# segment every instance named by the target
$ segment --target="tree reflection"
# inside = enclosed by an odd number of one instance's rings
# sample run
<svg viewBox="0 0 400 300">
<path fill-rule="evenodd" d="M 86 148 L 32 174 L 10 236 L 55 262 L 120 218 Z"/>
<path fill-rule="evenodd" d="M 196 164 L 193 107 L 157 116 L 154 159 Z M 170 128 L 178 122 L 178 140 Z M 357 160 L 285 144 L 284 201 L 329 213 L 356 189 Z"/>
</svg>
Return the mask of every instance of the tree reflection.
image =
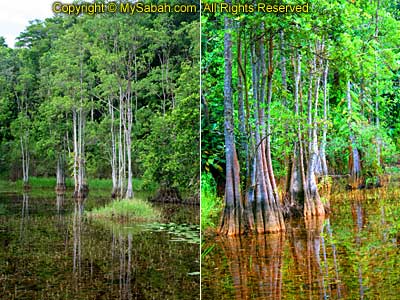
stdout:
<svg viewBox="0 0 400 300">
<path fill-rule="evenodd" d="M 332 239 L 332 231 L 329 220 L 318 218 L 290 220 L 287 224 L 287 235 L 280 234 L 272 235 L 259 235 L 247 238 L 243 237 L 231 238 L 219 237 L 217 241 L 226 257 L 234 289 L 235 299 L 279 299 L 286 298 L 282 295 L 287 293 L 288 289 L 294 292 L 293 296 L 297 299 L 339 299 L 343 297 L 343 287 L 339 277 L 339 271 L 336 247 Z M 284 258 L 288 265 L 283 265 Z"/>
<path fill-rule="evenodd" d="M 56 193 L 56 207 L 58 215 L 60 216 L 62 211 L 64 207 L 65 195 L 65 193 Z"/>
<path fill-rule="evenodd" d="M 285 237 L 283 234 L 279 234 L 259 235 L 248 238 L 233 237 L 235 238 L 219 237 L 218 242 L 224 251 L 228 261 L 230 272 L 232 276 L 236 299 L 247 299 L 254 298 L 254 294 L 263 299 L 281 299 L 282 283 L 282 256 L 283 244 Z"/>
<path fill-rule="evenodd" d="M 81 255 L 82 251 L 81 246 L 81 239 L 82 223 L 82 219 L 83 207 L 81 201 L 75 202 L 73 221 L 73 273 L 79 277 L 81 274 Z"/>
<path fill-rule="evenodd" d="M 293 282 L 297 287 L 299 291 L 304 290 L 304 298 L 321 299 L 335 298 L 340 299 L 342 296 L 342 288 L 339 277 L 337 262 L 337 255 L 335 246 L 332 242 L 332 232 L 330 226 L 329 219 L 325 220 L 320 218 L 308 218 L 303 221 L 299 220 L 289 222 L 288 230 L 288 234 L 291 251 L 294 261 L 294 266 L 293 270 L 295 273 Z M 331 276 L 330 268 L 331 270 L 329 253 L 332 253 L 334 274 Z M 328 234 L 330 245 L 327 245 L 324 237 L 324 230 Z"/>
<path fill-rule="evenodd" d="M 118 278 L 119 294 L 119 299 L 124 300 L 129 300 L 133 299 L 132 289 L 131 285 L 132 279 L 132 271 L 133 267 L 132 262 L 132 234 L 130 233 L 126 236 L 120 233 L 117 234 L 113 232 L 111 252 L 112 260 L 112 282 L 115 282 L 116 278 Z M 137 298 L 135 295 L 135 299 Z"/>
<path fill-rule="evenodd" d="M 354 192 L 351 197 L 352 203 L 351 201 L 351 206 L 353 221 L 353 230 L 355 238 L 355 241 L 358 251 L 360 251 L 362 245 L 361 240 L 361 236 L 364 225 L 366 222 L 365 208 L 361 205 L 362 201 L 366 199 L 365 194 Z M 360 299 L 364 299 L 364 291 L 363 276 L 362 265 L 360 261 L 358 263 L 358 275 L 359 293 Z"/>
<path fill-rule="evenodd" d="M 21 213 L 20 228 L 20 239 L 23 240 L 27 230 L 27 226 L 29 219 L 29 197 L 28 193 L 23 192 L 22 205 Z"/>
</svg>

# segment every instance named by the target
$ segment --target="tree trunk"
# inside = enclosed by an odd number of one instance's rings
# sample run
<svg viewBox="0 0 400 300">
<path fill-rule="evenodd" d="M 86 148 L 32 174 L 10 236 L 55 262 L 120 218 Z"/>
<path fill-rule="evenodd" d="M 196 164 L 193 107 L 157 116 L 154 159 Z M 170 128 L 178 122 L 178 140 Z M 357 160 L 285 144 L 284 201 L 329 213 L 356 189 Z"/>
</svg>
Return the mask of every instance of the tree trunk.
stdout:
<svg viewBox="0 0 400 300">
<path fill-rule="evenodd" d="M 328 169 L 327 165 L 325 149 L 326 149 L 327 137 L 327 132 L 328 128 L 327 123 L 327 100 L 328 102 L 327 95 L 327 85 L 328 73 L 329 63 L 327 59 L 326 61 L 323 73 L 323 132 L 321 144 L 320 149 L 320 155 L 322 170 L 322 174 L 325 176 L 329 175 L 328 174 Z"/>
<path fill-rule="evenodd" d="M 274 195 L 274 202 L 279 204 L 279 196 L 274 174 L 272 166 L 271 149 L 271 134 L 272 136 L 271 127 L 271 116 L 270 112 L 271 108 L 272 92 L 272 78 L 274 70 L 273 67 L 273 34 L 271 31 L 270 34 L 268 44 L 268 65 L 267 88 L 267 125 L 266 148 L 266 157 L 267 163 L 268 173 L 272 188 L 272 191 Z"/>
<path fill-rule="evenodd" d="M 27 132 L 26 132 L 21 136 L 20 141 L 22 158 L 22 162 L 23 180 L 23 185 L 25 189 L 29 189 L 29 165 L 30 161 L 29 150 L 28 141 L 29 137 Z"/>
<path fill-rule="evenodd" d="M 280 38 L 280 66 L 281 70 L 282 92 L 282 103 L 287 110 L 288 106 L 287 98 L 288 90 L 287 79 L 286 60 L 287 62 L 285 51 L 285 41 L 284 32 L 282 28 L 279 32 Z M 285 194 L 289 190 L 290 186 L 290 179 L 291 181 L 293 163 L 290 157 L 289 152 L 285 152 L 285 156 L 284 161 L 286 171 L 285 190 Z M 285 127 L 285 134 L 288 135 L 289 131 L 288 125 L 286 122 Z M 285 143 L 286 148 L 289 149 L 290 147 L 290 140 Z M 287 198 L 286 195 L 284 197 L 284 202 Z M 287 204 L 284 204 L 285 208 Z"/>
<path fill-rule="evenodd" d="M 294 82 L 294 103 L 295 117 L 298 121 L 297 130 L 297 140 L 294 144 L 291 173 L 289 178 L 290 182 L 287 185 L 284 213 L 288 216 L 302 214 L 305 198 L 305 186 L 304 157 L 302 147 L 303 144 L 302 139 L 301 126 L 300 119 L 299 98 L 301 75 L 301 56 L 296 49 L 292 59 Z"/>
<path fill-rule="evenodd" d="M 78 159 L 79 155 L 78 150 L 78 146 L 77 127 L 77 117 L 76 108 L 73 108 L 72 112 L 73 116 L 73 136 L 74 162 L 73 167 L 74 187 L 74 195 L 75 197 L 78 190 Z"/>
<path fill-rule="evenodd" d="M 225 137 L 226 167 L 225 203 L 225 207 L 222 218 L 219 233 L 232 236 L 241 234 L 243 231 L 243 225 L 242 218 L 243 212 L 242 201 L 240 191 L 240 179 L 239 166 L 234 139 L 233 110 L 232 87 L 232 45 L 230 29 L 232 28 L 231 21 L 227 16 L 224 19 L 225 32 L 224 37 L 224 59 L 225 65 L 224 88 L 224 97 Z"/>
<path fill-rule="evenodd" d="M 312 69 L 316 71 L 317 75 L 315 80 L 314 107 L 314 116 L 312 122 L 312 138 L 311 149 L 309 149 L 309 158 L 306 181 L 307 195 L 305 200 L 304 211 L 304 217 L 319 216 L 324 216 L 325 210 L 320 198 L 318 191 L 316 179 L 316 172 L 318 161 L 319 152 L 318 149 L 318 136 L 317 132 L 318 126 L 317 122 L 320 78 L 319 71 L 320 67 L 319 60 L 317 56 L 320 54 L 323 46 L 318 42 L 316 48 L 316 53 L 313 62 L 314 65 Z M 311 104 L 310 100 L 308 104 Z M 309 107 L 309 111 L 311 110 Z"/>
<path fill-rule="evenodd" d="M 245 157 L 246 161 L 246 169 L 249 167 L 247 159 L 247 151 L 246 124 L 246 118 L 244 106 L 243 88 L 244 76 L 244 72 L 242 72 L 242 58 L 241 39 L 240 30 L 237 39 L 237 59 L 238 65 L 237 69 L 238 77 L 237 89 L 238 95 L 238 115 L 239 125 L 240 139 L 241 151 L 243 155 L 240 155 L 240 157 Z"/>
<path fill-rule="evenodd" d="M 83 83 L 84 76 L 83 65 L 83 51 L 82 49 L 80 60 L 80 101 L 78 105 L 78 114 L 76 106 L 73 108 L 74 146 L 74 175 L 75 185 L 74 196 L 77 202 L 79 203 L 87 198 L 88 192 L 88 186 L 86 181 L 85 162 L 85 122 L 86 114 L 84 110 L 84 94 Z"/>
<path fill-rule="evenodd" d="M 350 118 L 348 124 L 350 133 L 349 137 L 350 141 L 350 156 L 349 160 L 350 176 L 350 184 L 353 188 L 357 188 L 361 182 L 361 166 L 360 155 L 356 145 L 356 139 L 354 135 Z M 348 109 L 349 118 L 352 114 L 352 110 L 351 87 L 351 83 L 348 79 L 347 84 L 346 94 Z"/>
<path fill-rule="evenodd" d="M 65 162 L 64 153 L 59 153 L 58 156 L 57 164 L 56 179 L 57 180 L 56 185 L 56 190 L 58 193 L 63 192 L 66 190 L 65 177 Z"/>
<path fill-rule="evenodd" d="M 309 141 L 308 148 L 309 155 L 306 174 L 305 157 L 303 147 L 303 141 L 300 122 L 300 112 L 299 101 L 300 97 L 301 61 L 301 57 L 296 49 L 293 60 L 294 72 L 294 100 L 295 116 L 298 121 L 297 134 L 297 140 L 294 146 L 291 175 L 289 189 L 287 192 L 285 202 L 285 213 L 289 216 L 302 214 L 306 217 L 315 216 L 323 216 L 325 213 L 325 209 L 320 199 L 316 183 L 315 168 L 317 163 L 318 157 L 317 124 L 317 117 L 319 81 L 319 75 L 315 81 L 315 88 L 314 95 L 315 99 L 314 106 L 314 118 L 312 118 L 312 91 L 308 90 L 308 108 L 307 112 L 308 116 L 307 121 Z M 309 75 L 309 89 L 312 90 L 313 74 Z M 309 70 L 316 70 L 316 60 L 314 59 L 313 64 Z"/>
<path fill-rule="evenodd" d="M 114 108 L 110 96 L 108 100 L 109 107 L 109 111 L 111 118 L 110 133 L 111 131 L 111 158 L 112 180 L 112 193 L 111 191 L 112 198 L 114 198 L 118 196 L 118 169 L 117 164 L 116 143 L 115 133 L 114 120 Z"/>
<path fill-rule="evenodd" d="M 127 161 L 128 167 L 128 175 L 127 188 L 125 196 L 125 198 L 130 199 L 134 198 L 133 197 L 132 176 L 132 175 L 131 146 L 131 139 L 132 121 L 133 115 L 132 117 L 131 96 L 131 82 L 132 81 L 128 80 L 128 86 L 126 106 L 127 106 L 127 116 L 126 137 L 126 150 L 128 162 Z"/>
<path fill-rule="evenodd" d="M 118 196 L 120 196 L 124 195 L 124 181 L 125 167 L 123 159 L 124 155 L 123 131 L 124 117 L 124 103 L 122 91 L 122 87 L 120 85 L 119 90 L 119 126 L 118 147 L 118 187 L 119 193 L 118 191 Z"/>
<path fill-rule="evenodd" d="M 270 157 L 267 156 L 268 151 L 267 147 L 268 135 L 266 136 L 265 128 L 269 131 L 265 123 L 264 109 L 265 101 L 265 84 L 267 79 L 264 44 L 264 38 L 259 39 L 259 58 L 257 57 L 255 41 L 252 47 L 252 62 L 253 92 L 256 102 L 256 106 L 254 110 L 254 117 L 256 122 L 255 135 L 256 175 L 254 216 L 255 222 L 255 229 L 257 233 L 269 233 L 281 231 L 285 229 L 281 208 L 271 180 L 274 176 L 270 169 Z M 262 77 L 260 82 L 258 75 L 258 70 L 262 70 Z M 269 50 L 269 59 L 272 60 L 271 52 Z M 268 91 L 267 98 L 271 96 L 269 89 Z M 268 69 L 269 77 L 272 71 Z M 268 110 L 267 112 L 267 118 L 270 118 Z M 268 81 L 269 88 L 270 90 L 270 82 Z M 265 26 L 262 23 L 261 28 Z M 272 62 L 269 62 L 269 68 Z"/>
</svg>

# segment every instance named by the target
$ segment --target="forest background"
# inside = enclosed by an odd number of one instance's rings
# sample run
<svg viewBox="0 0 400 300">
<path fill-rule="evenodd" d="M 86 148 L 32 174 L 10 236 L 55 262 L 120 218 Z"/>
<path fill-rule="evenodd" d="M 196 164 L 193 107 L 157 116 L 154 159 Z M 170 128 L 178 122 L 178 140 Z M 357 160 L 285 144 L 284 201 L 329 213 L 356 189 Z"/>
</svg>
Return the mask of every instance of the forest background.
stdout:
<svg viewBox="0 0 400 300">
<path fill-rule="evenodd" d="M 87 179 L 107 179 L 105 183 L 115 195 L 132 197 L 133 189 L 154 190 L 158 187 L 174 188 L 184 195 L 194 195 L 199 192 L 199 105 L 199 25 L 198 14 L 139 14 L 134 17 L 124 14 L 101 14 L 93 16 L 82 15 L 78 17 L 58 15 L 42 21 L 34 20 L 20 35 L 14 49 L 7 46 L 4 39 L 0 39 L 0 174 L 2 179 L 13 180 L 22 179 L 24 185 L 29 186 L 33 177 L 52 177 L 61 182 L 67 177 L 66 186 L 73 185 L 71 177 L 82 178 L 82 184 L 87 184 Z"/>
<path fill-rule="evenodd" d="M 377 187 L 385 184 L 386 174 L 399 173 L 400 125 L 400 47 L 399 40 L 400 25 L 399 2 L 390 0 L 360 1 L 309 1 L 310 12 L 298 14 L 251 13 L 247 14 L 202 14 L 202 228 L 217 226 L 223 210 L 221 233 L 237 234 L 247 226 L 261 232 L 283 230 L 282 215 L 297 213 L 308 215 L 323 215 L 329 208 L 326 189 L 338 178 L 350 189 Z M 281 206 L 275 216 L 269 215 L 268 207 Z"/>
</svg>

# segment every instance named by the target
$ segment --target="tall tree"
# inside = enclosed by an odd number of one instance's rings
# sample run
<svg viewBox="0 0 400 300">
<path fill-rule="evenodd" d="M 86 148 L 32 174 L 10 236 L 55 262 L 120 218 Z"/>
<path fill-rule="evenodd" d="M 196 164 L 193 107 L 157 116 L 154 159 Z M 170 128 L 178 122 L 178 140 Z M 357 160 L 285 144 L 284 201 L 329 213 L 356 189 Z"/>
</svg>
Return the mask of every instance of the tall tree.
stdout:
<svg viewBox="0 0 400 300">
<path fill-rule="evenodd" d="M 224 109 L 225 127 L 224 125 L 225 139 L 226 169 L 225 202 L 225 206 L 221 223 L 220 233 L 228 235 L 238 235 L 242 233 L 244 226 L 242 217 L 243 213 L 243 207 L 240 189 L 240 175 L 239 164 L 236 149 L 234 135 L 233 103 L 232 90 L 232 38 L 231 34 L 232 26 L 232 21 L 229 16 L 224 16 L 224 27 L 225 31 L 224 36 L 224 66 L 225 70 L 224 75 Z"/>
</svg>

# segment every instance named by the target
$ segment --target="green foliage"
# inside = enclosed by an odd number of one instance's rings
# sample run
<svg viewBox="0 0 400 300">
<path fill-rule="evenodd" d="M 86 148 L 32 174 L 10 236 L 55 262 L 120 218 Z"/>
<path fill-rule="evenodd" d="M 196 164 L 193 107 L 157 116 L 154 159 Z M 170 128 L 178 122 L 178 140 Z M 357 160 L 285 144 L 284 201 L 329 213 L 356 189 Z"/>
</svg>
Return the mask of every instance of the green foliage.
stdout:
<svg viewBox="0 0 400 300">
<path fill-rule="evenodd" d="M 199 180 L 198 176 L 199 170 L 198 158 L 199 148 L 199 135 L 198 88 L 198 70 L 197 63 L 193 66 L 185 64 L 182 67 L 182 73 L 177 83 L 175 103 L 176 107 L 170 112 L 164 115 L 161 114 L 155 115 L 151 118 L 148 126 L 151 127 L 151 131 L 144 140 L 139 141 L 139 158 L 143 163 L 144 177 L 147 182 L 159 182 L 163 185 L 169 187 L 176 187 L 185 192 L 198 193 Z M 142 128 L 146 123 L 146 119 L 142 122 L 138 122 Z"/>
<path fill-rule="evenodd" d="M 210 173 L 202 173 L 201 180 L 201 226 L 202 230 L 203 230 L 209 227 L 216 227 L 222 208 L 222 199 L 217 197 L 216 188 L 216 183 L 214 179 Z"/>
<path fill-rule="evenodd" d="M 9 48 L 0 40 L 0 175 L 14 179 L 20 176 L 21 170 L 20 138 L 26 137 L 31 160 L 29 173 L 46 177 L 55 174 L 58 155 L 65 155 L 67 162 L 67 175 L 71 177 L 74 158 L 72 116 L 74 111 L 85 116 L 85 159 L 86 175 L 90 178 L 111 178 L 111 121 L 109 102 L 114 108 L 114 123 L 115 129 L 120 118 L 127 118 L 120 111 L 120 103 L 130 96 L 133 121 L 131 134 L 132 144 L 132 168 L 134 177 L 145 176 L 145 180 L 134 184 L 134 188 L 153 190 L 161 183 L 178 187 L 188 193 L 198 193 L 199 177 L 198 173 L 199 133 L 198 97 L 199 93 L 199 25 L 196 14 L 139 14 L 134 18 L 125 14 L 106 14 L 93 17 L 85 15 L 78 18 L 57 16 L 41 21 L 33 21 L 19 37 L 16 50 Z M 164 138 L 164 143 L 157 143 L 160 137 Z"/>
<path fill-rule="evenodd" d="M 253 114 L 254 104 L 254 93 L 251 89 L 252 83 L 252 41 L 257 40 L 263 35 L 260 25 L 266 26 L 266 32 L 273 33 L 273 61 L 271 114 L 269 121 L 271 125 L 271 149 L 274 172 L 277 177 L 284 177 L 286 173 L 287 158 L 291 156 L 296 135 L 296 128 L 300 123 L 303 139 L 308 142 L 307 108 L 308 78 L 316 41 L 323 41 L 325 48 L 320 58 L 326 57 L 329 62 L 328 85 L 328 119 L 324 124 L 322 116 L 322 85 L 320 89 L 317 121 L 319 143 L 322 137 L 322 126 L 326 125 L 328 129 L 326 151 L 329 173 L 338 174 L 347 174 L 350 152 L 350 133 L 354 134 L 357 147 L 361 154 L 361 163 L 365 173 L 381 174 L 385 166 L 395 163 L 399 150 L 399 67 L 398 62 L 400 55 L 398 44 L 400 24 L 397 10 L 387 1 L 379 2 L 378 7 L 376 2 L 361 1 L 356 3 L 348 2 L 310 1 L 310 14 L 283 14 L 278 17 L 272 14 L 262 15 L 256 13 L 231 15 L 235 30 L 231 32 L 233 51 L 232 59 L 234 108 L 236 147 L 242 174 L 246 174 L 246 156 L 241 145 L 243 136 L 239 129 L 238 80 L 239 64 L 238 60 L 239 44 L 242 53 L 241 64 L 244 74 L 243 89 L 248 88 L 247 95 L 251 115 L 245 115 L 251 129 L 256 128 Z M 203 24 L 202 87 L 203 92 L 202 107 L 202 169 L 212 173 L 219 180 L 224 177 L 223 87 L 224 65 L 223 56 L 224 14 L 211 14 L 203 13 Z M 295 119 L 293 102 L 294 68 L 293 47 L 297 48 L 302 59 L 301 72 L 301 96 L 299 118 Z M 346 98 L 346 84 L 349 79 L 352 85 L 351 92 L 352 109 L 348 110 Z M 283 90 L 281 57 L 285 57 L 287 90 Z M 280 33 L 284 34 L 283 50 L 280 47 Z M 246 128 L 245 142 L 249 143 L 249 128 Z M 380 159 L 378 162 L 378 145 L 380 145 Z M 260 109 L 266 110 L 266 102 Z"/>
</svg>

